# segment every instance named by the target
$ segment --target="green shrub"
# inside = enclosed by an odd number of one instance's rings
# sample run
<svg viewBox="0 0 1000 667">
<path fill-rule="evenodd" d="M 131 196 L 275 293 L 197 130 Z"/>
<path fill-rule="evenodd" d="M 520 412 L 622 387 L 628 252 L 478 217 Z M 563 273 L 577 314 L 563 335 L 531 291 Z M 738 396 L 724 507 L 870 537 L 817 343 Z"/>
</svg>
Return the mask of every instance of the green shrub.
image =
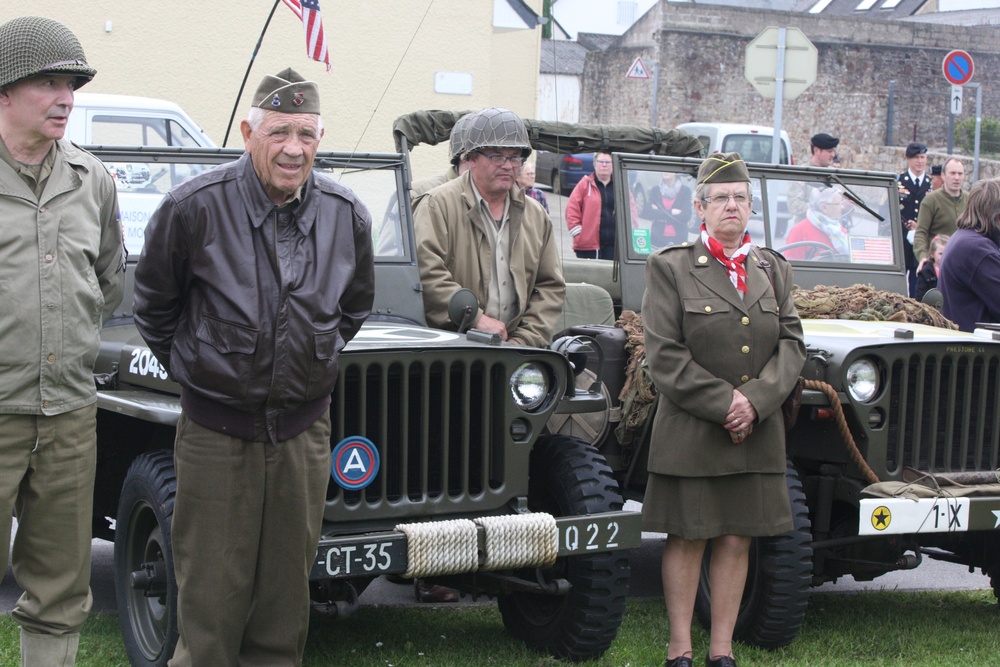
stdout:
<svg viewBox="0 0 1000 667">
<path fill-rule="evenodd" d="M 980 154 L 1000 154 L 1000 121 L 984 117 L 981 121 L 980 136 Z M 966 118 L 955 125 L 955 143 L 970 155 L 974 152 L 975 144 L 975 118 Z"/>
</svg>

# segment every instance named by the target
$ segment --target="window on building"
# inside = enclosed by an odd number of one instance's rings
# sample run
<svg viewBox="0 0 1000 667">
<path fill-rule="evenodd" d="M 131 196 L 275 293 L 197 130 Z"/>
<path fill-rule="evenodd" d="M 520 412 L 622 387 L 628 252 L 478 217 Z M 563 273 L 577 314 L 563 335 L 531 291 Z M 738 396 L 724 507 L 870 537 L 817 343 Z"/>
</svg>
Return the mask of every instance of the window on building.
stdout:
<svg viewBox="0 0 1000 667">
<path fill-rule="evenodd" d="M 630 0 L 620 0 L 618 3 L 618 24 L 627 26 L 631 26 L 636 20 L 637 7 L 638 3 Z"/>
<path fill-rule="evenodd" d="M 820 0 L 811 8 L 810 8 L 808 13 L 817 14 L 822 13 L 826 8 L 830 3 L 831 5 L 832 0 Z"/>
<path fill-rule="evenodd" d="M 879 0 L 862 0 L 855 9 L 857 11 L 865 11 L 871 9 L 875 4 Z"/>
</svg>

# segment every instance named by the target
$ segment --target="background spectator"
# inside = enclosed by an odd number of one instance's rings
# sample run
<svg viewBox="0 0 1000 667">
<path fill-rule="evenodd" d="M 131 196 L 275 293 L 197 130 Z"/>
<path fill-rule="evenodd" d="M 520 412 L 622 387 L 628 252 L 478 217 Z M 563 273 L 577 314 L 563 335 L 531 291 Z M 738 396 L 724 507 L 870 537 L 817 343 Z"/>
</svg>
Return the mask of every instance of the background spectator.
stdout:
<svg viewBox="0 0 1000 667">
<path fill-rule="evenodd" d="M 931 240 L 928 260 L 917 273 L 917 280 L 913 299 L 922 300 L 927 291 L 938 286 L 939 273 L 944 250 L 950 238 L 949 235 L 937 235 Z"/>
<path fill-rule="evenodd" d="M 651 242 L 654 248 L 679 244 L 687 241 L 692 213 L 692 191 L 678 179 L 678 174 L 671 172 L 664 172 L 658 185 L 650 189 L 643 217 L 651 220 Z"/>
<path fill-rule="evenodd" d="M 807 242 L 810 244 L 787 249 L 783 253 L 787 259 L 826 260 L 833 259 L 835 255 L 849 255 L 847 232 L 842 225 L 841 220 L 843 209 L 843 194 L 835 188 L 812 189 L 810 204 L 805 217 L 790 230 L 786 241 L 788 245 Z"/>
<path fill-rule="evenodd" d="M 945 250 L 939 275 L 939 283 L 943 298 L 942 313 L 965 331 L 972 331 L 977 323 L 1000 323 L 1000 221 L 1000 178 L 977 181 L 968 196 L 968 205 L 957 221 L 957 230 L 951 237 Z"/>
<path fill-rule="evenodd" d="M 810 196 L 813 190 L 824 187 L 820 182 L 815 184 L 799 181 L 789 183 L 787 194 L 787 205 L 791 220 L 800 220 L 805 217 L 810 201 Z M 811 151 L 810 161 L 807 166 L 825 168 L 832 167 L 836 153 L 836 149 L 839 144 L 839 139 L 823 132 L 813 136 L 810 141 Z M 780 237 L 785 235 L 785 226 L 787 219 L 780 218 L 775 228 L 775 236 Z"/>
<path fill-rule="evenodd" d="M 918 262 L 926 261 L 930 240 L 933 236 L 941 234 L 953 234 L 956 229 L 956 222 L 966 207 L 969 195 L 962 189 L 965 177 L 965 166 L 958 158 L 950 158 L 943 164 L 943 189 L 933 191 L 926 195 L 920 207 L 914 238 L 913 248 Z"/>
<path fill-rule="evenodd" d="M 931 188 L 930 179 L 926 173 L 927 149 L 923 143 L 912 142 L 906 147 L 905 155 L 908 169 L 897 176 L 901 211 L 901 221 L 904 237 L 904 261 L 907 272 L 909 295 L 915 297 L 917 281 L 917 261 L 911 239 L 916 228 L 920 204 Z"/>
<path fill-rule="evenodd" d="M 549 206 L 545 194 L 540 190 L 534 187 L 536 174 L 535 167 L 532 163 L 527 162 L 521 167 L 521 172 L 517 180 L 518 183 L 524 191 L 525 195 L 529 196 L 539 202 L 547 213 L 549 212 Z"/>
</svg>

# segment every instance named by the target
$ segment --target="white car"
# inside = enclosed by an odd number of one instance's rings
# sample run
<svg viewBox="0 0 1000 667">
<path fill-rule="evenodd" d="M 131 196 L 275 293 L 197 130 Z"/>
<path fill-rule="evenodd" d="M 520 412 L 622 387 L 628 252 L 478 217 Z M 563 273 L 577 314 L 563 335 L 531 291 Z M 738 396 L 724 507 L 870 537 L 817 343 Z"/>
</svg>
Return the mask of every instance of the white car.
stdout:
<svg viewBox="0 0 1000 667">
<path fill-rule="evenodd" d="M 706 149 L 706 156 L 715 153 L 739 152 L 746 162 L 772 163 L 772 155 L 773 127 L 754 125 L 727 123 L 710 123 L 692 122 L 679 125 L 676 128 L 697 137 Z M 781 145 L 779 159 L 779 164 L 794 164 L 790 141 L 786 131 L 781 131 Z"/>
</svg>

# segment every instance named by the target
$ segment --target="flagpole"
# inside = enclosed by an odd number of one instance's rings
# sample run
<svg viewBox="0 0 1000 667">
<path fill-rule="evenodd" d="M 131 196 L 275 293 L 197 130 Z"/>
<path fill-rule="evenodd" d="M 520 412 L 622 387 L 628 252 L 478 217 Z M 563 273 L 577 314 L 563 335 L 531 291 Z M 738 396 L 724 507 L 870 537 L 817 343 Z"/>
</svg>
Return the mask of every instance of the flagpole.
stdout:
<svg viewBox="0 0 1000 667">
<path fill-rule="evenodd" d="M 228 137 L 233 124 L 237 109 L 245 87 L 250 72 L 263 40 L 266 31 L 278 5 L 281 0 L 275 0 L 274 4 L 261 32 L 254 49 L 239 89 L 229 121 L 224 138 L 223 147 L 225 147 L 228 141 Z"/>
</svg>

